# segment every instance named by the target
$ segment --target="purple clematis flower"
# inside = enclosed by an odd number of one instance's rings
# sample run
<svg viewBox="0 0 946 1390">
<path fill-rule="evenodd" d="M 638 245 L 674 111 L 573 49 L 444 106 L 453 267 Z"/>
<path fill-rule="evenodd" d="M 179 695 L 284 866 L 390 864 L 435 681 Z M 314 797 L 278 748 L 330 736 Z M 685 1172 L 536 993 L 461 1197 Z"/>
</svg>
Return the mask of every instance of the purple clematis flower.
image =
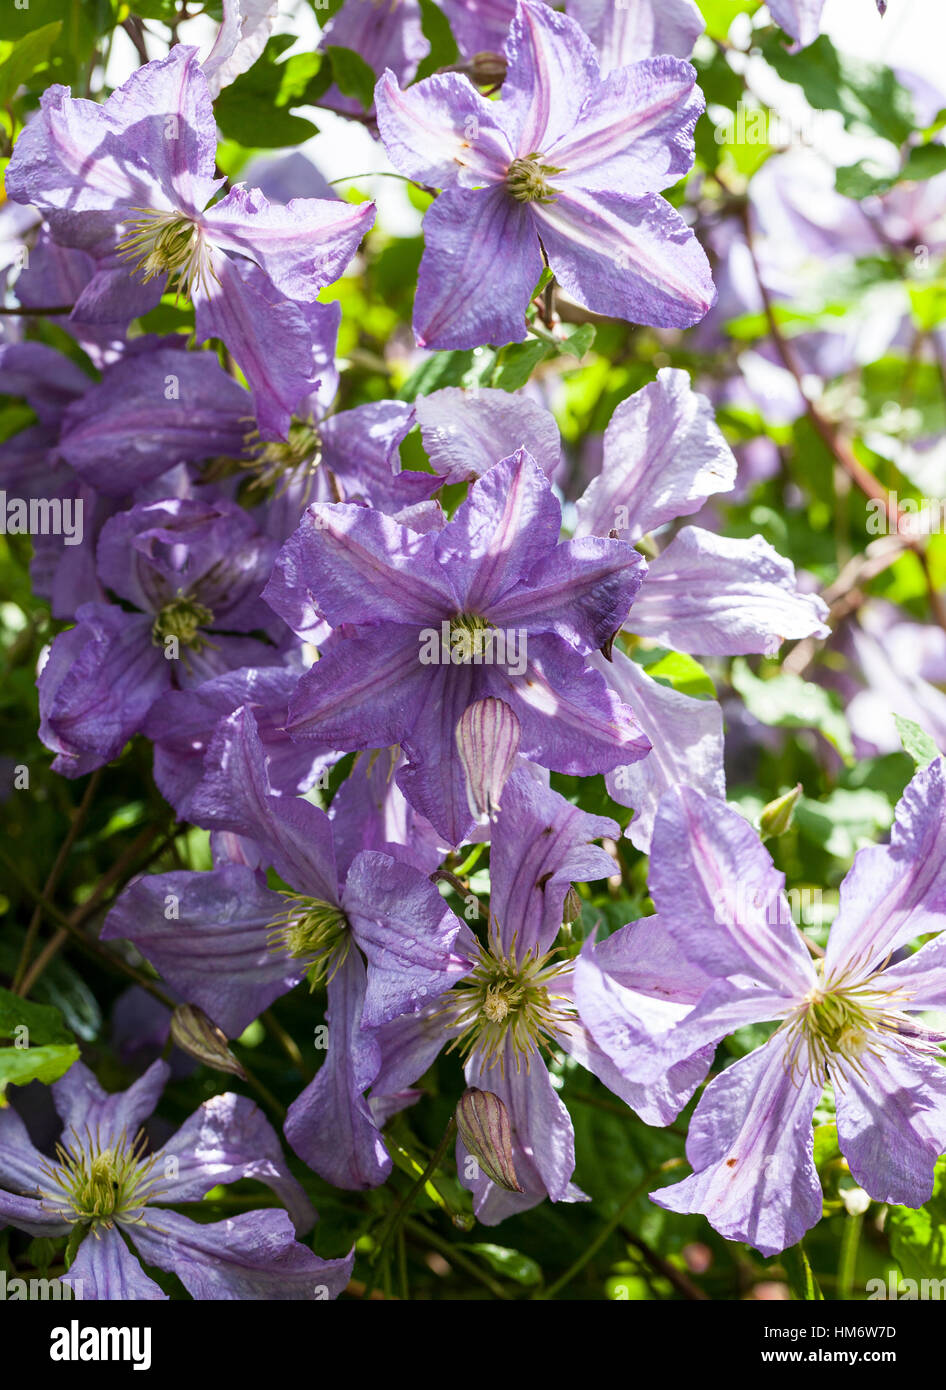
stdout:
<svg viewBox="0 0 946 1390">
<path fill-rule="evenodd" d="M 312 1300 L 338 1297 L 348 1283 L 355 1256 L 325 1261 L 295 1239 L 315 1221 L 315 1214 L 298 1182 L 289 1173 L 276 1135 L 258 1108 L 248 1099 L 228 1092 L 204 1102 L 161 1149 L 149 1154 L 142 1126 L 155 1107 L 171 1071 L 167 1063 L 158 1060 L 125 1093 L 106 1094 L 88 1068 L 78 1061 L 50 1088 L 64 1128 L 53 1159 L 35 1149 L 20 1117 L 9 1107 L 0 1113 L 0 1219 L 33 1236 L 53 1238 L 83 1232 L 77 1254 L 68 1271 L 67 1280 L 82 1298 L 100 1300 L 162 1300 L 168 1297 L 140 1266 L 127 1241 L 146 1264 L 176 1275 L 194 1299 Z M 217 1223 L 200 1223 L 170 1208 L 199 1201 L 214 1187 L 248 1178 L 265 1183 L 287 1204 L 288 1212 L 272 1208 L 246 1212 Z"/>
<path fill-rule="evenodd" d="M 827 1084 L 833 1086 L 840 1146 L 856 1182 L 877 1200 L 918 1208 L 932 1194 L 935 1160 L 946 1148 L 946 1077 L 940 1051 L 946 1036 L 925 1025 L 919 1014 L 946 1006 L 946 936 L 941 935 L 891 966 L 891 957 L 916 938 L 946 929 L 946 769 L 941 758 L 914 776 L 899 805 L 890 844 L 860 850 L 841 887 L 840 907 L 823 960 L 813 961 L 792 921 L 783 882 L 753 830 L 738 814 L 688 788 L 666 794 L 654 833 L 650 880 L 665 929 L 688 960 L 718 978 L 689 1016 L 653 1049 L 653 1072 L 746 1024 L 777 1019 L 779 1026 L 764 1045 L 725 1069 L 706 1089 L 689 1127 L 687 1155 L 695 1173 L 684 1181 L 650 1195 L 659 1205 L 679 1212 L 702 1212 L 725 1238 L 746 1241 L 769 1256 L 798 1241 L 822 1216 L 822 1197 L 812 1157 L 812 1117 Z"/>
<path fill-rule="evenodd" d="M 425 872 L 385 851 L 365 850 L 354 855 L 339 874 L 331 820 L 307 800 L 273 794 L 255 718 L 243 708 L 223 722 L 207 755 L 206 779 L 191 801 L 191 814 L 200 825 L 232 832 L 256 843 L 263 863 L 273 865 L 288 887 L 276 893 L 246 864 L 228 864 L 206 873 L 178 872 L 143 877 L 125 891 L 109 915 L 102 938 L 130 938 L 183 998 L 198 1005 L 230 1036 L 238 1035 L 266 1006 L 304 978 L 328 984 L 329 1045 L 325 1061 L 313 1082 L 292 1105 L 285 1132 L 292 1146 L 311 1167 L 339 1187 L 360 1188 L 384 1181 L 391 1164 L 370 1123 L 364 1097 L 380 1061 L 371 1031 L 401 1014 L 420 1010 L 470 968 L 469 960 L 453 948 L 461 925 Z M 177 904 L 170 919 L 166 911 L 169 900 Z"/>
<path fill-rule="evenodd" d="M 774 654 L 785 639 L 829 635 L 824 601 L 798 590 L 793 566 L 759 535 L 745 540 L 722 537 L 696 526 L 686 526 L 651 560 L 626 626 L 632 633 L 662 647 L 698 655 Z M 710 495 L 734 488 L 737 463 L 716 422 L 710 401 L 691 389 L 686 372 L 662 367 L 655 381 L 619 404 L 605 433 L 603 465 L 577 503 L 578 536 L 615 534 L 634 543 L 676 518 L 696 512 Z M 607 774 L 609 793 L 618 803 L 633 806 L 637 812 L 626 834 L 638 848 L 646 851 L 660 795 L 671 785 L 690 784 L 714 796 L 724 796 L 722 716 L 716 701 L 699 700 L 656 682 L 641 666 L 615 647 L 609 664 L 595 656 L 594 662 L 616 694 L 632 708 L 658 754 Z"/>
<path fill-rule="evenodd" d="M 526 337 L 525 312 L 546 260 L 563 288 L 584 308 L 636 322 L 684 328 L 697 322 L 709 310 L 714 294 L 708 261 L 688 226 L 658 193 L 688 172 L 693 160 L 693 130 L 704 105 L 690 64 L 664 55 L 601 76 L 593 44 L 574 21 L 542 4 L 521 0 L 506 45 L 508 68 L 500 102 L 488 101 L 463 75 L 437 74 L 402 92 L 390 71 L 379 80 L 375 96 L 380 133 L 392 162 L 409 178 L 442 190 L 424 217 L 425 243 L 413 315 L 417 343 L 428 348 L 462 348 L 521 341 Z"/>
<path fill-rule="evenodd" d="M 111 760 L 142 726 L 152 706 L 170 688 L 191 686 L 232 668 L 280 664 L 283 656 L 277 642 L 295 642 L 277 623 L 259 596 L 271 567 L 275 544 L 260 536 L 246 512 L 230 502 L 208 503 L 185 498 L 138 505 L 106 521 L 97 547 L 99 580 L 129 607 L 93 601 L 78 608 L 76 625 L 55 638 L 39 678 L 41 739 L 58 754 L 53 766 L 68 776 L 78 776 Z"/>
<path fill-rule="evenodd" d="M 645 568 L 639 554 L 627 543 L 594 537 L 559 544 L 561 515 L 548 478 L 522 449 L 478 478 L 452 520 L 438 532 L 421 535 L 370 509 L 349 505 L 313 505 L 279 556 L 264 597 L 295 631 L 305 633 L 324 619 L 347 634 L 333 637 L 319 661 L 302 677 L 287 724 L 294 736 L 346 751 L 401 744 L 410 761 L 396 776 L 407 800 L 456 845 L 473 824 L 454 734 L 467 706 L 491 694 L 510 705 L 520 722 L 522 754 L 558 771 L 586 775 L 632 761 L 648 750 L 629 710 L 608 691 L 603 678 L 588 665 L 587 655 L 604 646 L 626 617 Z"/>
<path fill-rule="evenodd" d="M 489 928 L 478 941 L 464 927 L 464 945 L 475 962 L 472 972 L 432 1008 L 379 1029 L 377 1035 L 383 1061 L 371 1094 L 372 1113 L 382 1121 L 445 1046 L 461 1049 L 468 1085 L 500 1096 L 510 1120 L 514 1164 L 521 1192 L 504 1191 L 481 1172 L 468 1178 L 478 1219 L 490 1226 L 549 1197 L 553 1201 L 584 1200 L 571 1180 L 576 1161 L 570 1116 L 553 1088 L 542 1051 L 560 1048 L 588 1069 L 651 1124 L 667 1124 L 704 1075 L 712 1049 L 674 1063 L 659 1080 L 642 1087 L 631 1078 L 636 1050 L 652 1046 L 652 1031 L 683 1019 L 710 982 L 705 973 L 688 965 L 654 918 L 624 927 L 599 944 L 589 937 L 577 959 L 562 954 L 556 945 L 570 883 L 609 876 L 615 862 L 589 840 L 616 832 L 614 822 L 582 812 L 552 790 L 535 768 L 522 767 L 509 779 L 491 836 Z M 465 1147 L 458 1140 L 458 1171 L 470 1174 Z"/>
<path fill-rule="evenodd" d="M 697 38 L 704 30 L 704 21 L 694 0 L 640 0 L 616 4 L 611 0 L 567 0 L 565 8 L 593 42 L 598 52 L 603 75 L 634 62 L 660 54 L 688 58 Z M 483 50 L 498 52 L 505 42 L 516 8 L 516 0 L 441 0 L 441 6 L 447 14 L 460 50 L 470 59 Z"/>
<path fill-rule="evenodd" d="M 58 242 L 98 254 L 112 252 L 125 259 L 94 277 L 76 310 L 88 320 L 95 298 L 131 292 L 128 317 L 141 313 L 141 285 L 153 281 L 152 307 L 166 282 L 194 299 L 197 339 L 219 338 L 226 344 L 250 383 L 261 434 L 284 438 L 294 408 L 313 391 L 313 341 L 327 315 L 334 321 L 337 312 L 316 302 L 319 291 L 342 273 L 374 218 L 373 204 L 355 206 L 336 200 L 298 199 L 285 206 L 272 206 L 259 191 L 235 186 L 218 202 L 211 201 L 224 181 L 214 176 L 216 133 L 209 89 L 194 48 L 177 44 L 165 59 L 145 64 L 102 105 L 74 98 L 58 84 L 44 91 L 40 113 L 22 133 L 6 173 L 7 196 L 42 209 Z"/>
</svg>

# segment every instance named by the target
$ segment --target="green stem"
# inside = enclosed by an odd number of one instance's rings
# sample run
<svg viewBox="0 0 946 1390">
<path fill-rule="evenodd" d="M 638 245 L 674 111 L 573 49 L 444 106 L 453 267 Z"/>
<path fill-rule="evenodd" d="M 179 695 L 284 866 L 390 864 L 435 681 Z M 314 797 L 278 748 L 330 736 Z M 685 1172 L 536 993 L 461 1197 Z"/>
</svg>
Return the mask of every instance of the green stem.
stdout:
<svg viewBox="0 0 946 1390">
<path fill-rule="evenodd" d="M 437 1147 L 423 1171 L 412 1185 L 386 1222 L 374 1259 L 379 1262 L 390 1241 L 398 1231 L 417 1195 L 432 1177 L 442 1161 L 455 1134 L 456 1124 L 455 1116 L 452 1116 Z"/>
<path fill-rule="evenodd" d="M 863 1213 L 852 1213 L 847 1216 L 840 1248 L 837 1295 L 840 1300 L 852 1300 L 855 1283 L 858 1252 L 863 1220 Z"/>
<path fill-rule="evenodd" d="M 799 1301 L 824 1301 L 824 1296 L 813 1271 L 801 1241 L 784 1252 L 783 1263 L 788 1281 L 793 1297 Z"/>
<path fill-rule="evenodd" d="M 681 1157 L 666 1161 L 655 1170 L 649 1173 L 628 1192 L 613 1218 L 603 1226 L 596 1237 L 560 1278 L 547 1288 L 534 1294 L 532 1299 L 541 1301 L 553 1299 L 559 1292 L 569 1284 L 620 1226 L 629 1207 L 664 1173 L 683 1165 L 684 1161 Z"/>
<path fill-rule="evenodd" d="M 442 1255 L 447 1260 L 485 1286 L 495 1298 L 505 1301 L 510 1301 L 510 1296 L 506 1289 L 449 1242 L 421 1223 L 408 1218 L 404 1224 L 405 1231 L 420 1243 L 425 1243 Z"/>
</svg>

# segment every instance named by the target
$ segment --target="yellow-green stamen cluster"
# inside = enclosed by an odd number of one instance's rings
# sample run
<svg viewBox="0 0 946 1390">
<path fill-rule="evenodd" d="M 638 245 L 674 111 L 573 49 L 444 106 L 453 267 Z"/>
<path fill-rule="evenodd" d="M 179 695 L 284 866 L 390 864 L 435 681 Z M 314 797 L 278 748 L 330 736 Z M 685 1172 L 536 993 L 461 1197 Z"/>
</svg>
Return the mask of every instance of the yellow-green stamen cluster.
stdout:
<svg viewBox="0 0 946 1390">
<path fill-rule="evenodd" d="M 255 475 L 250 487 L 262 489 L 281 483 L 283 492 L 304 467 L 305 489 L 302 501 L 307 503 L 315 473 L 321 463 L 322 449 L 320 434 L 312 423 L 294 418 L 291 423 L 287 440 L 262 443 L 257 447 L 253 458 L 245 467 Z"/>
<path fill-rule="evenodd" d="M 788 1032 L 793 1057 L 793 1072 L 800 1066 L 814 1084 L 843 1084 L 846 1073 L 865 1078 L 864 1059 L 869 1056 L 879 1057 L 891 1042 L 905 1037 L 920 1032 L 912 1027 L 908 1018 L 890 1005 L 903 1000 L 897 992 L 872 983 L 876 975 L 855 985 L 838 980 L 828 980 L 812 989 L 782 1025 Z"/>
<path fill-rule="evenodd" d="M 453 617 L 450 622 L 450 643 L 454 659 L 464 664 L 471 663 L 477 655 L 482 658 L 487 650 L 487 640 L 485 635 L 492 627 L 488 620 L 476 614 L 461 613 Z"/>
<path fill-rule="evenodd" d="M 286 911 L 272 921 L 268 935 L 269 947 L 271 951 L 284 951 L 293 958 L 308 961 L 306 975 L 313 990 L 321 982 L 328 982 L 346 960 L 351 940 L 346 917 L 341 908 L 329 902 L 290 892 L 282 892 L 288 904 Z"/>
<path fill-rule="evenodd" d="M 523 203 L 534 202 L 550 203 L 554 201 L 557 195 L 547 182 L 548 178 L 564 171 L 541 161 L 543 157 L 536 151 L 527 156 L 514 159 L 508 168 L 505 181 L 507 190 L 514 199 Z"/>
<path fill-rule="evenodd" d="M 461 1029 L 448 1050 L 459 1048 L 464 1059 L 475 1049 L 488 1070 L 498 1064 L 502 1073 L 508 1043 L 519 1073 L 523 1060 L 528 1073 L 536 1048 L 545 1047 L 562 1031 L 566 1031 L 574 1010 L 566 997 L 552 993 L 557 977 L 570 967 L 570 961 L 554 961 L 554 951 L 540 956 L 535 949 L 518 958 L 514 942 L 507 955 L 504 951 L 497 931 L 491 931 L 488 947 L 480 944 L 478 961 L 472 973 L 451 991 L 441 1012 L 449 1029 Z"/>
<path fill-rule="evenodd" d="M 193 219 L 178 212 L 162 212 L 149 209 L 134 209 L 142 215 L 131 223 L 132 231 L 118 246 L 119 254 L 134 263 L 145 283 L 158 276 L 168 275 L 168 288 L 173 288 L 191 298 L 196 287 L 209 293 L 208 276 L 216 281 L 207 247 L 200 227 Z"/>
<path fill-rule="evenodd" d="M 181 646 L 198 651 L 205 645 L 211 645 L 200 629 L 210 624 L 214 617 L 213 612 L 189 594 L 180 591 L 176 597 L 164 605 L 156 616 L 152 625 L 152 640 L 157 645 L 163 645 L 167 638 L 174 637 Z"/>
<path fill-rule="evenodd" d="M 100 1224 L 110 1229 L 116 1222 L 135 1223 L 143 1219 L 141 1209 L 156 1195 L 158 1180 L 152 1172 L 158 1156 L 145 1157 L 146 1140 L 143 1131 L 130 1143 L 124 1130 L 113 1145 L 103 1147 L 99 1138 L 87 1131 L 84 1140 L 74 1133 L 72 1143 L 56 1145 L 56 1162 L 42 1165 L 51 1190 L 42 1192 L 43 1205 L 71 1224 L 81 1224 L 93 1230 Z"/>
</svg>

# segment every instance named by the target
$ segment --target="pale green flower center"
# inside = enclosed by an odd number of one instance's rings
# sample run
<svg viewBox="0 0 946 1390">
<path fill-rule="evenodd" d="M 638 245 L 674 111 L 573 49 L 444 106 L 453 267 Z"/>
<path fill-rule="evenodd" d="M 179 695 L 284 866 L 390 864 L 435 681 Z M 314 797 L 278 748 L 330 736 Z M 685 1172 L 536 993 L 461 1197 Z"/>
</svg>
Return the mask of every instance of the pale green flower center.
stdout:
<svg viewBox="0 0 946 1390">
<path fill-rule="evenodd" d="M 146 283 L 157 276 L 168 275 L 168 288 L 173 288 L 191 298 L 196 287 L 209 293 L 209 279 L 216 280 L 208 247 L 202 229 L 195 220 L 178 212 L 162 212 L 149 209 L 134 209 L 140 216 L 129 224 L 132 229 L 119 245 L 119 254 L 134 263 Z"/>
<path fill-rule="evenodd" d="M 487 1069 L 499 1064 L 502 1072 L 507 1043 L 511 1044 L 517 1072 L 524 1061 L 527 1072 L 537 1047 L 549 1047 L 549 1040 L 566 1029 L 575 1012 L 567 997 L 553 993 L 556 979 L 572 965 L 570 961 L 555 961 L 555 951 L 540 955 L 533 950 L 518 958 L 514 943 L 508 954 L 504 953 L 498 933 L 493 931 L 488 946 L 479 945 L 479 956 L 473 972 L 447 995 L 440 1013 L 447 1028 L 461 1030 L 448 1049 L 459 1048 L 464 1059 L 474 1050 L 479 1052 Z"/>
<path fill-rule="evenodd" d="M 152 641 L 161 646 L 167 638 L 173 637 L 184 647 L 199 650 L 210 643 L 199 630 L 212 622 L 214 617 L 212 611 L 195 599 L 192 595 L 181 592 L 162 607 L 152 623 Z"/>
<path fill-rule="evenodd" d="M 341 908 L 329 902 L 290 892 L 282 892 L 288 904 L 286 911 L 272 921 L 268 935 L 270 951 L 283 951 L 293 958 L 308 961 L 306 974 L 312 988 L 331 979 L 347 957 L 351 939 L 347 920 Z"/>
<path fill-rule="evenodd" d="M 553 202 L 558 194 L 548 183 L 548 178 L 564 171 L 543 162 L 543 157 L 536 151 L 527 156 L 514 159 L 508 168 L 505 181 L 507 189 L 513 198 L 523 203 L 534 202 Z"/>
<path fill-rule="evenodd" d="M 41 1193 L 43 1205 L 59 1214 L 65 1221 L 94 1228 L 100 1224 L 110 1228 L 117 1222 L 137 1222 L 142 1220 L 141 1210 L 156 1194 L 158 1181 L 153 1172 L 158 1155 L 144 1158 L 146 1141 L 143 1131 L 130 1143 L 124 1130 L 113 1145 L 105 1147 L 87 1131 L 84 1143 L 75 1133 L 72 1143 L 56 1145 L 56 1162 L 42 1165 L 51 1188 Z"/>
<path fill-rule="evenodd" d="M 455 659 L 463 664 L 470 664 L 477 655 L 483 658 L 488 648 L 485 634 L 493 628 L 488 620 L 476 614 L 461 613 L 453 617 L 450 622 L 450 645 Z"/>
</svg>

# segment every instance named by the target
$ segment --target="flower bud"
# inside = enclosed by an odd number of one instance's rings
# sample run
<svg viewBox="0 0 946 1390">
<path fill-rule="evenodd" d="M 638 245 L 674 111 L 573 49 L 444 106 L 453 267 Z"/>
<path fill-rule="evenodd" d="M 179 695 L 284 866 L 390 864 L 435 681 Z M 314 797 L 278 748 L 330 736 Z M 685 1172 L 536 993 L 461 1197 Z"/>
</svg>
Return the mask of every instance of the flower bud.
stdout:
<svg viewBox="0 0 946 1390">
<path fill-rule="evenodd" d="M 802 785 L 799 783 L 789 792 L 767 804 L 762 811 L 760 818 L 760 829 L 763 840 L 783 835 L 790 827 L 793 820 L 795 808 L 802 795 Z"/>
<path fill-rule="evenodd" d="M 172 1014 L 170 1026 L 170 1037 L 179 1048 L 203 1064 L 217 1070 L 235 1075 L 245 1080 L 247 1075 L 240 1063 L 228 1048 L 226 1035 L 197 1005 L 183 1004 L 176 1007 Z"/>
<path fill-rule="evenodd" d="M 512 708 L 495 697 L 487 697 L 469 706 L 464 712 L 456 728 L 456 741 L 465 776 L 468 805 L 475 822 L 480 825 L 487 825 L 500 810 L 500 794 L 515 765 L 520 742 L 520 723 Z"/>
<path fill-rule="evenodd" d="M 581 899 L 574 886 L 570 884 L 563 903 L 563 915 L 562 922 L 563 926 L 569 926 L 581 915 Z"/>
<path fill-rule="evenodd" d="M 471 77 L 475 85 L 487 87 L 497 87 L 501 85 L 506 77 L 507 67 L 507 61 L 503 55 L 489 51 L 480 51 L 473 56 L 471 64 Z"/>
<path fill-rule="evenodd" d="M 523 1192 L 516 1175 L 513 1158 L 511 1129 L 507 1110 L 502 1100 L 494 1093 L 469 1087 L 461 1097 L 456 1109 L 456 1118 L 459 1135 L 470 1154 L 476 1159 L 485 1175 L 498 1186 L 508 1191 Z"/>
</svg>

